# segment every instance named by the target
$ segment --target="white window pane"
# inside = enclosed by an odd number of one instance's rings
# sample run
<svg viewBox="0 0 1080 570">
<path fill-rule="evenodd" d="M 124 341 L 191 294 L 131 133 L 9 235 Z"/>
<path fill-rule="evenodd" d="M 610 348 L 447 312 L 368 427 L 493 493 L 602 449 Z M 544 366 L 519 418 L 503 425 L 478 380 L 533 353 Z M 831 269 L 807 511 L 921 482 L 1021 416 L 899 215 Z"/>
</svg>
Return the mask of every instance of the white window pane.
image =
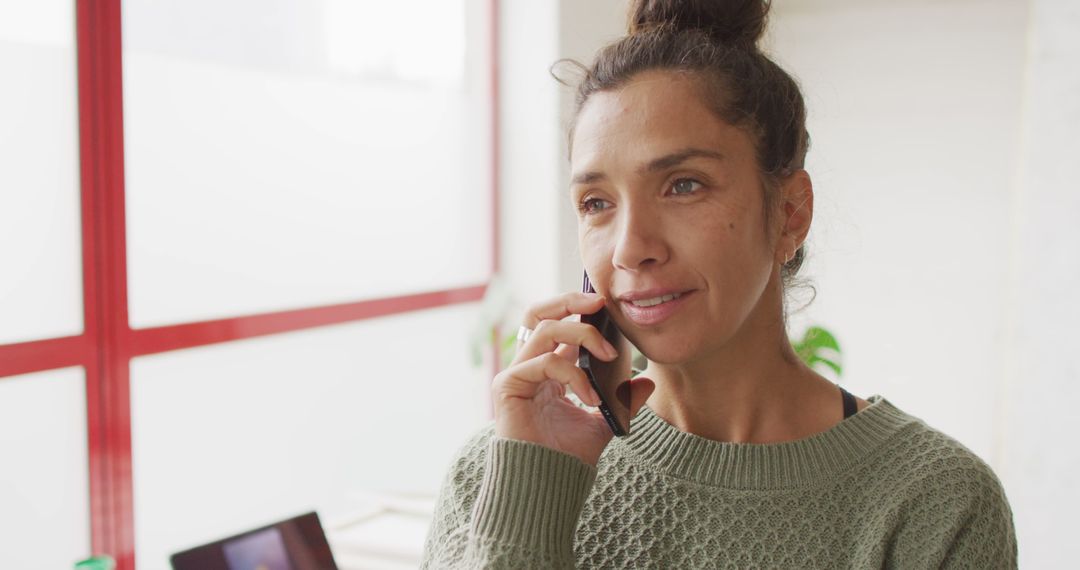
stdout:
<svg viewBox="0 0 1080 570">
<path fill-rule="evenodd" d="M 0 91 L 0 276 L 0 344 L 79 334 L 83 328 L 82 323 L 76 65 L 74 42 L 74 2 L 57 1 L 28 2 L 0 0 L 0 69 L 4 71 L 5 86 Z"/>
<path fill-rule="evenodd" d="M 137 358 L 132 363 L 132 386 L 136 547 L 140 568 L 166 569 L 168 554 L 312 509 L 329 518 L 341 517 L 356 506 L 356 496 L 387 490 L 434 495 L 451 458 L 466 437 L 487 421 L 487 369 L 472 367 L 469 340 L 477 318 L 477 303 Z"/>
<path fill-rule="evenodd" d="M 70 48 L 74 46 L 75 20 L 75 4 L 69 0 L 36 0 L 30 3 L 23 0 L 0 0 L 0 42 L 6 42 L 37 45 L 46 45 Z"/>
<path fill-rule="evenodd" d="M 85 387 L 82 368 L 70 368 L 0 379 L 0 507 L 0 531 L 3 568 L 72 568 L 74 562 L 90 555 L 90 537 Z"/>
<path fill-rule="evenodd" d="M 465 14 L 464 3 L 444 0 L 410 3 L 281 0 L 270 3 L 252 0 L 223 4 L 206 0 L 186 3 L 124 2 L 125 139 L 131 323 L 138 327 L 340 302 L 481 283 L 490 273 L 490 215 L 487 72 L 477 48 L 488 39 Z M 444 17 L 430 37 L 405 26 L 427 11 Z M 416 43 L 437 56 L 422 66 Z M 371 38 L 387 35 L 401 40 L 373 44 Z"/>
</svg>

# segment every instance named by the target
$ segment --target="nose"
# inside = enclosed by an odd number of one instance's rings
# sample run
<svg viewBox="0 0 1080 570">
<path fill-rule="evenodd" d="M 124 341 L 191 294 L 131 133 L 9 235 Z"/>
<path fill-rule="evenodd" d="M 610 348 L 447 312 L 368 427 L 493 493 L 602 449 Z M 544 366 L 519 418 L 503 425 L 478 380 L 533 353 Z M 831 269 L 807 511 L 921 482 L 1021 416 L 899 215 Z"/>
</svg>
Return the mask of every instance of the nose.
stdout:
<svg viewBox="0 0 1080 570">
<path fill-rule="evenodd" d="M 617 227 L 617 239 L 613 255 L 612 262 L 615 268 L 636 273 L 651 266 L 661 265 L 666 262 L 670 254 L 665 238 L 662 218 L 656 210 L 644 204 L 636 204 L 630 201 L 621 209 Z"/>
</svg>

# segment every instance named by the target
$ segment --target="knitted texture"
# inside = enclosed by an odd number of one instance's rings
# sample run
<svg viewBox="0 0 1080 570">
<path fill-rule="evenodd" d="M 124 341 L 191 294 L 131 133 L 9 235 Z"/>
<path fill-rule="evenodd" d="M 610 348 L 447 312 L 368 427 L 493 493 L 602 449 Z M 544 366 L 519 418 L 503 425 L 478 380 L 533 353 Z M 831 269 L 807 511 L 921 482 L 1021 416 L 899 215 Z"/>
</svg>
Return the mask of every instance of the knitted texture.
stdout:
<svg viewBox="0 0 1080 570">
<path fill-rule="evenodd" d="M 631 436 L 612 440 L 595 469 L 566 454 L 533 444 L 494 437 L 490 426 L 466 443 L 447 475 L 425 547 L 424 568 L 1015 568 L 1017 552 L 1011 512 L 998 479 L 984 462 L 959 443 L 875 395 L 866 409 L 824 432 L 797 441 L 774 444 L 738 444 L 717 442 L 682 432 L 645 407 L 633 421 Z"/>
</svg>

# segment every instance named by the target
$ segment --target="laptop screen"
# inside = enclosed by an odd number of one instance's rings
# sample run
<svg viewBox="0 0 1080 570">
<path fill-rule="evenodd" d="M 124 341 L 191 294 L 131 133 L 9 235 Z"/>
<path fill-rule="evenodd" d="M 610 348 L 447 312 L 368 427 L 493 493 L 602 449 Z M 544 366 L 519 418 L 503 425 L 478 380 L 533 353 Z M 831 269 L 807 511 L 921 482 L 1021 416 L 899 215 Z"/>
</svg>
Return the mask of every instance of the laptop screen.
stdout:
<svg viewBox="0 0 1080 570">
<path fill-rule="evenodd" d="M 337 570 L 334 560 L 317 514 L 312 512 L 264 527 L 256 529 L 175 554 L 171 558 L 173 570 Z"/>
</svg>

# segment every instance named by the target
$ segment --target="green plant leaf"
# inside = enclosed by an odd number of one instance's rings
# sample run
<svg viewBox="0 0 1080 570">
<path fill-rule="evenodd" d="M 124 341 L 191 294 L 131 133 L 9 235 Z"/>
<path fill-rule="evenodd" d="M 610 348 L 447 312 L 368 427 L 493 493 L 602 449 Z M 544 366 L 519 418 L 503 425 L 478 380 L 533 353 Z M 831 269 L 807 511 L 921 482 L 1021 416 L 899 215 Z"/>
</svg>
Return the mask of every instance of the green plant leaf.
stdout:
<svg viewBox="0 0 1080 570">
<path fill-rule="evenodd" d="M 815 364 L 820 363 L 827 366 L 836 372 L 837 376 L 842 376 L 842 366 L 834 361 L 815 355 L 806 360 L 807 366 L 813 367 Z"/>
<path fill-rule="evenodd" d="M 819 354 L 822 349 L 829 349 L 835 351 L 838 356 L 842 355 L 840 346 L 834 335 L 825 328 L 818 326 L 811 326 L 804 333 L 801 340 L 792 340 L 792 346 L 797 354 L 807 365 L 812 367 L 816 364 L 820 363 L 834 370 L 839 377 L 842 373 L 842 367 L 840 363 L 832 359 L 824 357 Z"/>
<path fill-rule="evenodd" d="M 812 326 L 804 333 L 803 342 L 815 349 L 822 348 L 829 348 L 840 352 L 840 346 L 834 336 L 827 330 L 821 327 Z"/>
<path fill-rule="evenodd" d="M 501 369 L 508 366 L 512 360 L 515 353 L 516 343 L 517 340 L 516 333 L 506 336 L 501 343 L 500 356 Z"/>
</svg>

